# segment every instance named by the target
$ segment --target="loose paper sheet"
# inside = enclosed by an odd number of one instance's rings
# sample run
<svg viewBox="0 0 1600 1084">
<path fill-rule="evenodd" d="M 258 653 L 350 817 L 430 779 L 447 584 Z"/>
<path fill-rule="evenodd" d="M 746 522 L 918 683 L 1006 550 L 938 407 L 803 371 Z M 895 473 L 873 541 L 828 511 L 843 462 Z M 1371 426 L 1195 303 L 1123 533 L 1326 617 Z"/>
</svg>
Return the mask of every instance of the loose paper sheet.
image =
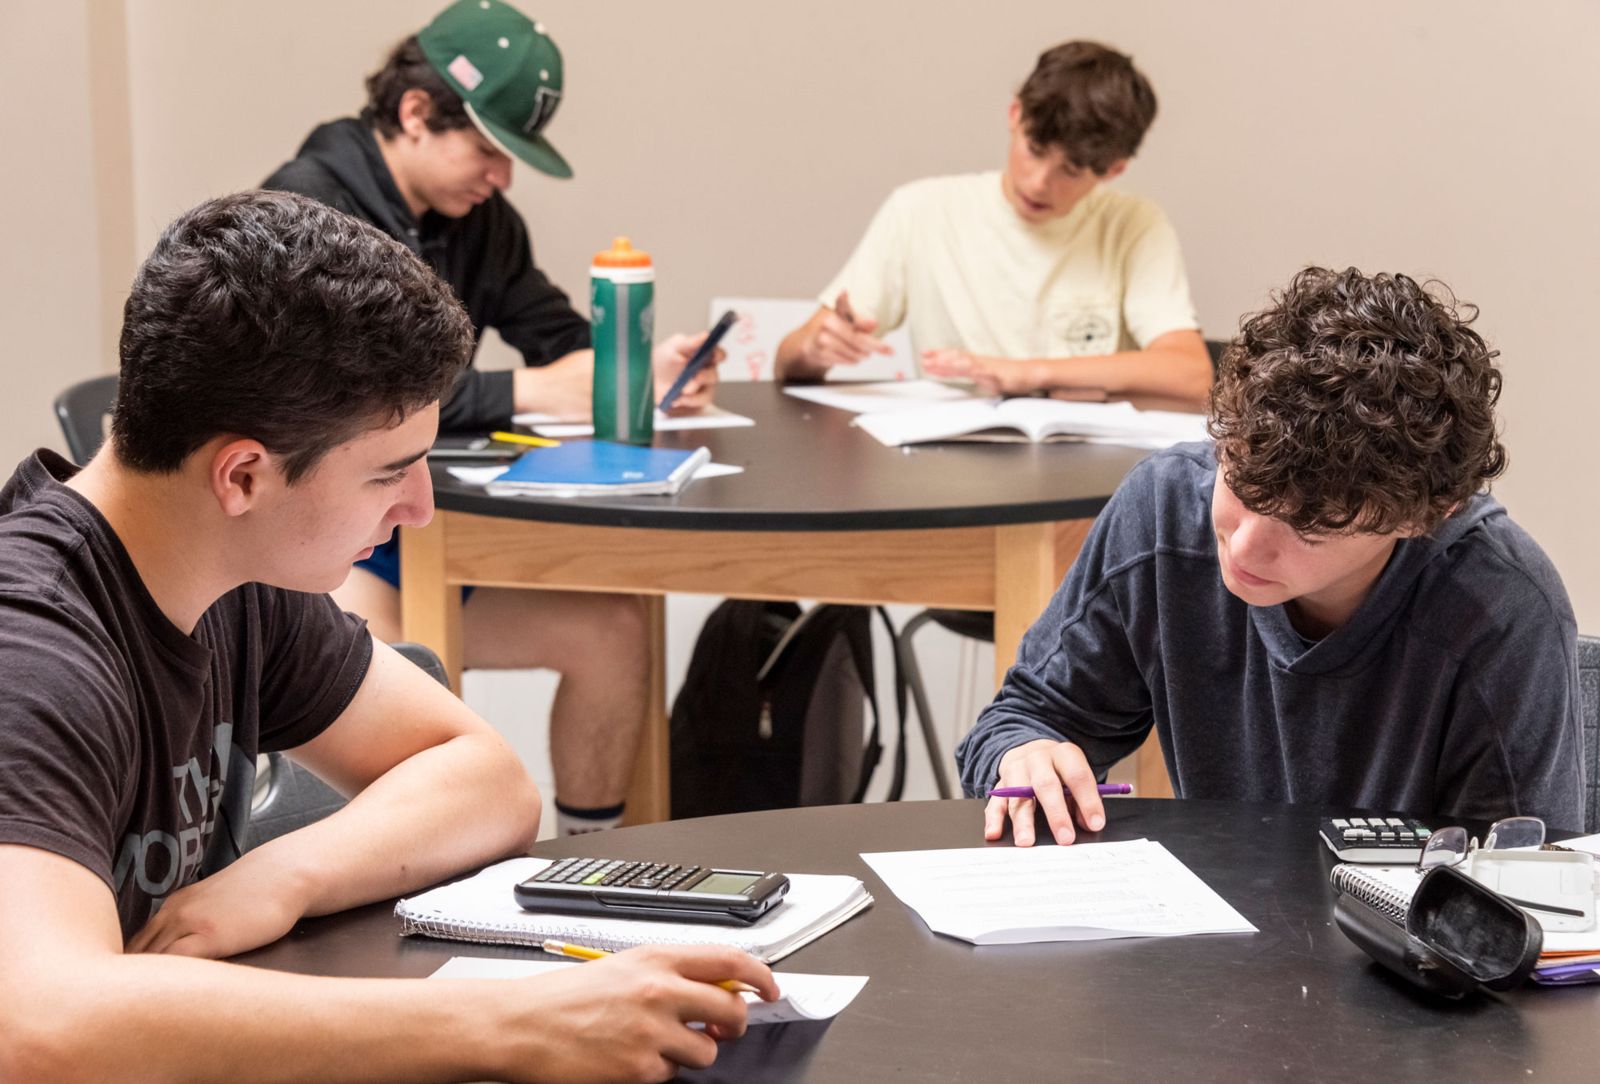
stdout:
<svg viewBox="0 0 1600 1084">
<path fill-rule="evenodd" d="M 712 405 L 694 414 L 670 415 L 657 410 L 652 424 L 655 431 L 664 432 L 690 431 L 727 428 L 750 427 L 756 425 L 752 418 Z M 593 435 L 594 427 L 588 419 L 561 419 L 554 415 L 538 413 L 525 413 L 512 416 L 513 424 L 529 426 L 541 436 L 560 439 Z"/>
<path fill-rule="evenodd" d="M 895 894 L 933 930 L 981 945 L 1258 931 L 1255 927 L 1156 841 L 1138 840 L 1126 842 L 1077 844 L 1072 846 L 994 847 L 861 854 Z"/>
<path fill-rule="evenodd" d="M 786 394 L 821 405 L 847 410 L 858 414 L 911 409 L 931 404 L 977 398 L 976 393 L 970 389 L 925 379 L 914 380 L 831 385 L 795 385 L 784 388 Z"/>
<path fill-rule="evenodd" d="M 868 976 L 836 976 L 799 973 L 774 972 L 782 997 L 776 1002 L 764 1002 L 755 994 L 743 994 L 749 1007 L 748 1024 L 753 1025 L 828 1019 L 842 1011 L 868 982 Z M 530 977 L 581 964 L 576 961 L 498 959 L 454 956 L 432 974 L 431 978 L 471 979 L 475 978 L 506 979 Z"/>
</svg>

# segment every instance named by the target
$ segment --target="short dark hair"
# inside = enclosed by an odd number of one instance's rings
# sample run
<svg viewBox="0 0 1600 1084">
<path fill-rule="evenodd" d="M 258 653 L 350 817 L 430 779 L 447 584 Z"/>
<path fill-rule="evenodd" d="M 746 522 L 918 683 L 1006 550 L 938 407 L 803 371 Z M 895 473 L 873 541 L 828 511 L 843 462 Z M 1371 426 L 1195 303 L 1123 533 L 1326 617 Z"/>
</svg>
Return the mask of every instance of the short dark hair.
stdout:
<svg viewBox="0 0 1600 1084">
<path fill-rule="evenodd" d="M 1130 57 L 1100 44 L 1086 41 L 1071 41 L 1044 51 L 1018 94 L 1023 130 L 1029 139 L 1044 147 L 1059 147 L 1073 165 L 1104 175 L 1116 161 L 1133 158 L 1157 112 L 1157 99 L 1149 82 L 1134 66 Z"/>
<path fill-rule="evenodd" d="M 469 318 L 446 284 L 408 249 L 368 224 L 306 197 L 284 192 L 249 191 L 206 201 L 169 225 L 136 275 L 125 309 L 120 345 L 121 375 L 112 421 L 112 445 L 119 461 L 142 472 L 172 472 L 206 442 L 223 433 L 256 439 L 283 459 L 286 479 L 295 483 L 334 447 L 370 429 L 395 424 L 442 397 L 470 361 L 475 339 Z"/>
<path fill-rule="evenodd" d="M 432 108 L 425 122 L 430 131 L 438 132 L 471 127 L 463 101 L 428 61 L 420 46 L 417 36 L 413 35 L 400 42 L 391 52 L 383 66 L 365 79 L 368 99 L 360 114 L 361 122 L 390 138 L 400 133 L 399 110 L 402 97 L 408 90 L 419 89 L 427 93 L 432 103 Z"/>
<path fill-rule="evenodd" d="M 1248 318 L 1224 354 L 1212 393 L 1210 427 L 1224 481 L 1246 507 L 1308 533 L 1355 531 L 1381 534 L 1403 529 L 1429 530 L 1505 470 L 1508 458 L 1496 434 L 1494 408 L 1502 388 L 1496 353 L 1470 325 L 1479 313 L 1436 281 L 1423 285 L 1403 274 L 1375 274 L 1310 267 L 1299 272 L 1267 309 Z"/>
</svg>

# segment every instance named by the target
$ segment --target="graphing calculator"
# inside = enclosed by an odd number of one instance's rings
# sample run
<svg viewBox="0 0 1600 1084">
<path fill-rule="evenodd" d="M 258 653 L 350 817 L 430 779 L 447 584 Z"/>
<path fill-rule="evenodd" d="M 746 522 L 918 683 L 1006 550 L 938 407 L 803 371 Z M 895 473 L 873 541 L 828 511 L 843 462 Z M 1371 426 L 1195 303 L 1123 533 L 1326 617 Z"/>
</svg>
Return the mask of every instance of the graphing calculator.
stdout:
<svg viewBox="0 0 1600 1084">
<path fill-rule="evenodd" d="M 515 898 L 525 909 L 587 915 L 743 925 L 754 923 L 780 902 L 791 884 L 784 874 L 678 865 L 623 859 L 573 858 L 562 859 L 514 887 Z"/>
<path fill-rule="evenodd" d="M 1344 862 L 1395 865 L 1415 864 L 1432 830 L 1413 818 L 1352 816 L 1337 818 L 1322 818 L 1320 828 L 1320 835 L 1339 860 Z"/>
</svg>

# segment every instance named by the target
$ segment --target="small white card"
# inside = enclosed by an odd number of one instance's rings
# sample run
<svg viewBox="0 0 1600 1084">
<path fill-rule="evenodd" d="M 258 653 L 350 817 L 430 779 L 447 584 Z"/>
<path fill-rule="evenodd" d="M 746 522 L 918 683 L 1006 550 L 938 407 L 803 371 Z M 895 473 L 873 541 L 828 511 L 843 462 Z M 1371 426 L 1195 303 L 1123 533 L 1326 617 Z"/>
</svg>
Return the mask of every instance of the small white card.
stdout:
<svg viewBox="0 0 1600 1084">
<path fill-rule="evenodd" d="M 839 976 L 775 972 L 782 996 L 775 1002 L 764 1002 L 755 994 L 743 994 L 749 1006 L 748 1023 L 754 1025 L 829 1019 L 847 1007 L 869 980 L 867 976 Z M 450 959 L 429 977 L 445 979 L 511 979 L 538 976 L 571 966 L 584 966 L 581 962 L 468 957 L 458 956 Z"/>
</svg>

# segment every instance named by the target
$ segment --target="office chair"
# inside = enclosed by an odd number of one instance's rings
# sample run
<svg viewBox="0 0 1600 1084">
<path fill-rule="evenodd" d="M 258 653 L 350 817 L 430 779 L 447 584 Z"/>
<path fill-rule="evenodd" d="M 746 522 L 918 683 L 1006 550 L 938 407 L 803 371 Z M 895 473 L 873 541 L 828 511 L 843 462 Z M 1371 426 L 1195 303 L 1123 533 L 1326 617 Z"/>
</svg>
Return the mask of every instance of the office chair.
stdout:
<svg viewBox="0 0 1600 1084">
<path fill-rule="evenodd" d="M 933 723 L 925 686 L 912 646 L 915 633 L 931 622 L 960 636 L 988 643 L 994 643 L 993 613 L 929 608 L 913 616 L 898 633 L 896 648 L 927 749 L 939 798 L 953 797 L 944 759 Z M 1204 340 L 1214 372 L 1230 340 Z M 1595 652 L 1596 666 L 1600 668 L 1600 639 L 1596 639 Z M 1600 670 L 1594 676 L 1600 683 Z"/>
<path fill-rule="evenodd" d="M 71 459 L 80 466 L 86 465 L 104 441 L 106 419 L 110 414 L 118 386 L 118 375 L 107 375 L 89 379 L 70 386 L 57 397 L 53 404 L 54 412 L 63 432 Z"/>
<path fill-rule="evenodd" d="M 282 752 L 266 753 L 265 764 L 259 766 L 250 824 L 246 837 L 245 849 L 249 850 L 271 840 L 312 823 L 342 808 L 346 799 L 306 769 L 298 765 Z M 442 684 L 448 686 L 448 679 L 441 661 L 431 649 L 417 643 L 399 642 L 390 646 Z"/>
<path fill-rule="evenodd" d="M 1583 729 L 1583 753 L 1586 775 L 1586 811 L 1583 829 L 1586 834 L 1600 833 L 1600 638 L 1580 635 L 1578 639 L 1578 672 L 1581 701 L 1581 718 Z"/>
</svg>

